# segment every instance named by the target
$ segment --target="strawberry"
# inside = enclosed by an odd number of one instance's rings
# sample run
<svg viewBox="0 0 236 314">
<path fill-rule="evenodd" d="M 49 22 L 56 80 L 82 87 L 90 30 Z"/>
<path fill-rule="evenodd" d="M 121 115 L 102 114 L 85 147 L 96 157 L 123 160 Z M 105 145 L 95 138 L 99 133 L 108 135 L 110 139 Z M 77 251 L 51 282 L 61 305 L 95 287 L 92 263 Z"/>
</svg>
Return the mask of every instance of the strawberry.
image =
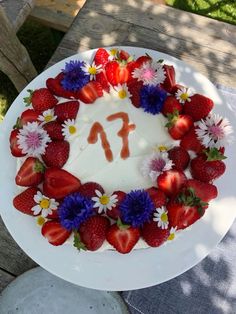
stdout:
<svg viewBox="0 0 236 314">
<path fill-rule="evenodd" d="M 52 121 L 50 122 L 49 122 L 44 125 L 43 124 L 43 129 L 48 133 L 49 137 L 53 140 L 64 140 L 64 137 L 62 133 L 62 125 L 56 121 Z"/>
<path fill-rule="evenodd" d="M 37 112 L 33 109 L 28 109 L 23 112 L 22 113 L 20 117 L 20 118 L 17 119 L 16 127 L 19 128 L 24 127 L 22 126 L 28 123 L 28 122 L 32 123 L 30 122 L 36 122 L 38 119 L 39 113 Z"/>
<path fill-rule="evenodd" d="M 109 211 L 109 208 L 106 212 L 106 214 L 111 218 L 115 220 L 117 220 L 120 216 L 120 211 L 119 207 L 121 202 L 122 202 L 126 195 L 126 193 L 122 191 L 114 191 L 112 195 L 117 195 L 117 200 L 118 200 L 114 207 L 112 207 Z"/>
<path fill-rule="evenodd" d="M 41 232 L 43 236 L 47 239 L 49 243 L 55 246 L 57 246 L 61 245 L 68 239 L 71 234 L 71 231 L 69 231 L 62 226 L 59 221 L 46 221 L 42 227 Z"/>
<path fill-rule="evenodd" d="M 143 86 L 143 82 L 141 81 L 136 80 L 138 79 L 134 79 L 130 81 L 127 84 L 128 89 L 131 95 L 130 99 L 133 105 L 138 108 L 140 107 L 140 91 Z"/>
<path fill-rule="evenodd" d="M 196 157 L 191 161 L 190 166 L 191 173 L 194 179 L 196 179 L 205 182 L 210 182 L 220 177 L 225 171 L 226 167 L 222 159 L 226 159 L 225 158 L 216 148 L 212 148 L 212 149 Z"/>
<path fill-rule="evenodd" d="M 47 218 L 50 219 L 54 220 L 58 220 L 59 218 L 58 210 L 56 209 L 51 211 L 53 212 L 52 213 L 47 215 Z"/>
<path fill-rule="evenodd" d="M 199 94 L 194 94 L 196 95 L 191 96 L 191 101 L 189 102 L 185 102 L 183 109 L 184 114 L 186 114 L 192 117 L 193 121 L 198 121 L 205 118 L 209 114 L 212 109 L 214 105 L 213 101 L 210 99 L 204 96 Z"/>
<path fill-rule="evenodd" d="M 194 179 L 190 179 L 186 181 L 185 188 L 192 188 L 194 191 L 196 196 L 200 198 L 203 202 L 208 202 L 213 199 L 217 197 L 218 193 L 217 188 L 215 185 L 204 182 L 199 181 Z"/>
<path fill-rule="evenodd" d="M 118 219 L 117 224 L 113 224 L 108 230 L 106 236 L 107 241 L 119 252 L 123 254 L 129 253 L 133 248 L 138 241 L 140 237 L 140 230 L 131 226 L 122 224 L 120 220 L 121 219 Z"/>
<path fill-rule="evenodd" d="M 95 251 L 99 249 L 102 245 L 106 238 L 106 233 L 109 227 L 110 223 L 109 219 L 106 217 L 98 215 L 90 217 L 86 220 L 86 221 L 81 224 L 79 228 L 78 233 L 75 233 L 74 244 L 78 249 L 86 249 L 91 251 Z"/>
<path fill-rule="evenodd" d="M 167 205 L 168 216 L 169 222 L 171 227 L 177 227 L 177 229 L 184 229 L 193 224 L 197 220 L 202 217 L 208 204 L 204 202 L 198 197 L 196 195 L 193 189 L 188 189 L 187 191 L 180 193 L 177 198 L 170 201 Z"/>
<path fill-rule="evenodd" d="M 23 154 L 21 149 L 19 147 L 17 143 L 18 139 L 17 137 L 19 133 L 19 129 L 13 129 L 11 132 L 9 140 L 10 144 L 10 146 L 11 154 L 15 157 L 22 157 L 26 155 L 27 154 Z"/>
<path fill-rule="evenodd" d="M 45 168 L 38 158 L 32 157 L 28 157 L 21 166 L 16 176 L 15 181 L 17 185 L 22 186 L 30 187 L 31 186 L 36 186 L 40 183 L 41 183 L 43 179 L 43 175 Z"/>
<path fill-rule="evenodd" d="M 116 61 L 111 61 L 107 63 L 105 68 L 106 74 L 107 79 L 110 84 L 114 86 L 119 85 L 117 84 L 122 84 L 126 83 L 132 79 L 131 73 L 135 67 L 135 62 L 133 61 L 128 63 L 124 60 L 120 62 Z"/>
<path fill-rule="evenodd" d="M 45 154 L 41 156 L 43 160 L 48 167 L 55 167 L 62 168 L 68 159 L 69 155 L 70 147 L 69 143 L 66 141 L 53 141 L 49 143 L 45 150 Z"/>
<path fill-rule="evenodd" d="M 102 85 L 98 82 L 94 81 L 91 81 L 88 83 L 78 91 L 78 98 L 83 102 L 86 104 L 90 104 L 92 103 L 98 98 L 103 96 L 103 89 Z"/>
<path fill-rule="evenodd" d="M 146 190 L 149 194 L 154 204 L 155 208 L 157 208 L 161 207 L 165 205 L 167 201 L 167 198 L 164 192 L 161 190 L 155 187 L 151 187 Z"/>
<path fill-rule="evenodd" d="M 148 245 L 152 247 L 157 247 L 163 244 L 168 238 L 170 233 L 168 229 L 162 229 L 158 227 L 156 222 L 152 221 L 150 222 L 146 222 L 143 226 L 141 230 L 141 234 L 143 238 Z"/>
<path fill-rule="evenodd" d="M 30 90 L 27 91 L 30 93 L 30 96 L 24 98 L 24 101 L 27 105 L 32 104 L 34 110 L 40 112 L 53 108 L 58 102 L 57 98 L 51 93 L 49 89 L 45 88 L 41 88 L 34 91 Z"/>
<path fill-rule="evenodd" d="M 197 153 L 200 153 L 204 148 L 204 147 L 199 140 L 197 136 L 195 131 L 195 127 L 192 127 L 189 131 L 189 132 L 184 135 L 181 139 L 180 144 L 180 146 L 186 150 L 191 150 Z"/>
<path fill-rule="evenodd" d="M 169 157 L 172 161 L 174 165 L 174 167 L 172 168 L 179 170 L 185 170 L 187 167 L 189 163 L 190 159 L 190 157 L 187 151 L 183 148 L 179 146 L 175 146 L 168 151 L 168 155 Z"/>
<path fill-rule="evenodd" d="M 110 90 L 110 86 L 107 80 L 106 76 L 104 72 L 99 72 L 101 73 L 96 74 L 95 81 L 101 84 L 102 87 L 104 91 L 106 91 L 108 94 Z"/>
<path fill-rule="evenodd" d="M 78 192 L 84 196 L 91 198 L 95 196 L 96 196 L 96 190 L 100 191 L 103 195 L 104 191 L 104 190 L 101 185 L 95 182 L 88 182 L 86 183 L 81 185 L 78 190 L 77 192 Z"/>
<path fill-rule="evenodd" d="M 77 191 L 81 184 L 80 185 L 80 180 L 68 172 L 62 169 L 54 168 L 48 168 L 45 172 L 45 179 L 43 183 L 43 194 L 51 198 L 60 199 L 71 193 Z"/>
<path fill-rule="evenodd" d="M 103 48 L 99 48 L 96 52 L 94 57 L 94 61 L 97 66 L 100 65 L 102 65 L 104 68 L 106 64 L 107 64 L 109 56 L 109 53 Z"/>
<path fill-rule="evenodd" d="M 177 99 L 173 96 L 167 96 L 167 97 L 164 102 L 164 104 L 162 110 L 163 115 L 167 116 L 168 114 L 172 114 L 177 110 L 180 114 L 182 111 L 182 106 Z"/>
<path fill-rule="evenodd" d="M 13 200 L 13 204 L 15 208 L 25 214 L 29 215 L 34 216 L 33 211 L 31 210 L 36 204 L 35 200 L 34 202 L 34 197 L 37 193 L 38 189 L 35 187 L 32 187 L 28 188 L 16 196 Z"/>
<path fill-rule="evenodd" d="M 47 88 L 51 91 L 51 93 L 57 96 L 69 99 L 73 99 L 73 98 L 77 99 L 77 94 L 71 91 L 65 90 L 61 84 L 61 80 L 62 81 L 64 77 L 64 73 L 62 72 L 61 72 L 54 78 L 49 78 L 46 80 L 46 84 Z"/>
<path fill-rule="evenodd" d="M 187 179 L 183 171 L 173 169 L 171 170 L 165 171 L 157 177 L 157 184 L 160 190 L 161 190 L 169 197 L 177 194 L 184 185 Z"/>
<path fill-rule="evenodd" d="M 163 83 L 162 85 L 161 83 L 161 87 L 167 91 L 167 92 L 172 93 L 172 90 L 175 85 L 176 85 L 175 76 L 175 71 L 174 67 L 166 64 L 163 65 L 163 66 L 165 73 L 166 77 Z"/>
<path fill-rule="evenodd" d="M 167 128 L 169 133 L 174 140 L 176 140 L 180 139 L 190 130 L 193 125 L 193 121 L 191 117 L 192 116 L 179 114 L 178 113 L 176 110 L 173 114 L 169 114 L 167 115 L 168 119 L 169 122 L 166 125 Z"/>
<path fill-rule="evenodd" d="M 61 123 L 69 119 L 76 119 L 76 118 L 79 108 L 80 105 L 78 101 L 66 101 L 68 102 L 61 103 L 56 106 L 54 110 L 55 115 L 57 116 L 57 120 Z"/>
<path fill-rule="evenodd" d="M 172 86 L 171 90 L 171 94 L 175 95 L 178 90 L 183 88 L 186 87 L 180 84 L 174 84 L 176 85 Z"/>
<path fill-rule="evenodd" d="M 136 62 L 136 67 L 139 68 L 145 63 L 150 62 L 152 62 L 152 58 L 147 54 L 142 56 L 141 56 L 138 58 L 137 59 L 135 62 Z"/>
<path fill-rule="evenodd" d="M 121 60 L 127 61 L 130 57 L 129 53 L 124 50 L 120 50 L 118 54 L 118 58 Z"/>
</svg>

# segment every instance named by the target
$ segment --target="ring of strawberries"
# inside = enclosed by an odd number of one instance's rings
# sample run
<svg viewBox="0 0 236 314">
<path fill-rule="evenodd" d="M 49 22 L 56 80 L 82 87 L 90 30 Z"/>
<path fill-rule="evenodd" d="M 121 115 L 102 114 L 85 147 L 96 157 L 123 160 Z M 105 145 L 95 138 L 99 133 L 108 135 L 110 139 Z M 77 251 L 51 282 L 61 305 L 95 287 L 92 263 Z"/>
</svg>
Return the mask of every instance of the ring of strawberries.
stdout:
<svg viewBox="0 0 236 314">
<path fill-rule="evenodd" d="M 141 237 L 149 247 L 157 247 L 172 239 L 176 230 L 185 229 L 203 216 L 208 206 L 209 201 L 217 197 L 217 189 L 213 182 L 225 172 L 224 155 L 224 147 L 210 148 L 203 145 L 199 138 L 197 131 L 199 121 L 204 121 L 213 109 L 213 101 L 205 96 L 198 94 L 191 95 L 188 100 L 186 95 L 175 97 L 183 87 L 175 82 L 175 70 L 173 66 L 163 64 L 165 79 L 159 86 L 167 93 L 161 112 L 167 119 L 166 129 L 174 141 L 179 143 L 166 150 L 173 165 L 172 169 L 163 172 L 157 177 L 156 184 L 145 190 L 151 199 L 154 211 L 159 208 L 164 208 L 162 215 L 163 221 L 169 220 L 163 229 L 151 216 L 139 227 L 128 224 L 124 221 L 120 207 L 128 193 L 118 190 L 108 196 L 101 185 L 95 182 L 83 182 L 62 168 L 69 156 L 70 146 L 63 133 L 63 124 L 67 120 L 76 119 L 81 101 L 86 104 L 90 104 L 94 102 L 112 87 L 122 84 L 126 84 L 131 95 L 130 100 L 135 107 L 140 108 L 140 91 L 143 86 L 143 82 L 132 76 L 134 69 L 140 68 L 144 63 L 152 62 L 152 58 L 147 54 L 134 60 L 126 51 L 118 50 L 112 60 L 109 53 L 106 49 L 100 48 L 96 51 L 93 62 L 101 69 L 95 77 L 78 90 L 67 90 L 62 84 L 65 73 L 61 72 L 54 78 L 47 79 L 46 86 L 30 92 L 29 97 L 24 101 L 32 107 L 23 111 L 10 135 L 10 147 L 12 155 L 23 160 L 15 179 L 16 185 L 26 188 L 13 199 L 14 207 L 22 213 L 37 217 L 38 223 L 42 226 L 41 232 L 51 245 L 63 245 L 73 232 L 74 238 L 74 245 L 79 249 L 98 250 L 106 239 L 119 253 L 129 253 Z M 105 205 L 107 201 L 106 197 L 114 198 L 116 202 L 104 212 L 99 212 L 98 208 L 93 208 L 93 213 L 82 222 L 78 228 L 69 229 L 62 225 L 58 213 L 59 206 L 67 196 L 77 193 L 90 200 L 99 195 Z M 34 123 L 41 124 L 43 130 L 47 133 L 51 140 L 47 145 L 44 153 L 39 156 L 31 156 L 21 150 L 19 143 L 19 134 L 23 127 Z M 56 117 L 53 121 L 49 120 L 42 123 L 39 119 L 43 112 L 53 109 Z M 49 209 L 46 216 L 41 214 L 48 209 L 51 198 L 58 205 Z M 191 177 L 185 174 L 186 169 L 190 169 Z M 63 97 L 66 101 L 59 103 L 59 97 Z M 40 204 L 42 211 L 38 210 Z"/>
</svg>

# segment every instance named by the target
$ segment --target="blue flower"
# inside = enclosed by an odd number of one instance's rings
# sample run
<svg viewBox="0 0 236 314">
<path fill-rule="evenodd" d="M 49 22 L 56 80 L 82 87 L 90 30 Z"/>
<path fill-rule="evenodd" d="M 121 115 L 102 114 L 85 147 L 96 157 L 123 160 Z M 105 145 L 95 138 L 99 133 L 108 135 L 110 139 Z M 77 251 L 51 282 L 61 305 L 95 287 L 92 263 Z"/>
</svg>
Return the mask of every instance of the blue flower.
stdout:
<svg viewBox="0 0 236 314">
<path fill-rule="evenodd" d="M 152 214 L 155 209 L 155 207 L 149 195 L 146 191 L 142 190 L 134 190 L 136 191 L 132 191 L 126 195 L 125 199 L 121 202 L 120 207 L 122 221 L 131 225 L 134 227 L 141 227 L 144 223 L 150 219 Z"/>
<path fill-rule="evenodd" d="M 147 85 L 148 86 L 143 86 L 140 92 L 140 100 L 141 106 L 144 110 L 146 112 L 150 113 L 154 115 L 160 113 L 162 109 L 165 100 L 167 96 L 167 94 L 164 90 L 157 86 Z"/>
<path fill-rule="evenodd" d="M 75 91 L 79 90 L 84 86 L 90 81 L 90 76 L 85 73 L 82 69 L 82 66 L 84 66 L 84 62 L 76 61 L 78 60 L 74 61 L 73 60 L 68 63 L 66 63 L 65 67 L 66 68 L 62 70 L 64 74 L 64 78 L 62 79 L 61 83 L 64 89 L 70 91 Z"/>
<path fill-rule="evenodd" d="M 68 230 L 78 229 L 81 223 L 88 219 L 89 217 L 93 215 L 94 212 L 93 207 L 93 202 L 88 198 L 83 196 L 79 193 L 74 193 L 67 196 L 60 205 L 58 209 L 59 217 L 61 224 Z"/>
</svg>

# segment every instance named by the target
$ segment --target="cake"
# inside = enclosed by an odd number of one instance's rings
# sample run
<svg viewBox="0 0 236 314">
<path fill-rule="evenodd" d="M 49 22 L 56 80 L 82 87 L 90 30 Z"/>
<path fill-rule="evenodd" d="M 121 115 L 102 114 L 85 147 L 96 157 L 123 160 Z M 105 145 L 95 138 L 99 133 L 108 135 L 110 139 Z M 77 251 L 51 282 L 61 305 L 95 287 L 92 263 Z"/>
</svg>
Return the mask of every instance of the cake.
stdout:
<svg viewBox="0 0 236 314">
<path fill-rule="evenodd" d="M 176 82 L 174 67 L 163 60 L 154 60 L 150 55 L 132 56 L 124 50 L 98 48 L 89 62 L 75 59 L 65 62 L 63 70 L 54 77 L 50 77 L 24 99 L 29 108 L 22 112 L 10 134 L 10 152 L 16 159 L 17 168 L 15 181 L 17 186 L 17 194 L 13 200 L 14 207 L 22 213 L 32 216 L 40 227 L 42 235 L 54 246 L 66 244 L 73 245 L 79 250 L 98 251 L 112 249 L 124 254 L 136 249 L 161 246 L 174 239 L 176 235 L 193 224 L 203 216 L 211 200 L 217 197 L 218 192 L 214 181 L 225 173 L 226 167 L 224 162 L 225 146 L 232 141 L 233 130 L 227 118 L 222 117 L 214 112 L 214 102 L 206 96 L 191 91 L 191 86 L 183 86 Z"/>
</svg>

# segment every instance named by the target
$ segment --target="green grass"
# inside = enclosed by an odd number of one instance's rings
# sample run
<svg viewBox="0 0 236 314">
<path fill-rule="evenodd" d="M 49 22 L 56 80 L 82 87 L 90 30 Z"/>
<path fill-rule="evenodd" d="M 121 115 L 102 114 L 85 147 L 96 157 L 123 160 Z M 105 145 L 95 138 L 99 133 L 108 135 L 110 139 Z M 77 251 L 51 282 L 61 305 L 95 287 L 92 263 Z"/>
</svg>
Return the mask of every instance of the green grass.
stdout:
<svg viewBox="0 0 236 314">
<path fill-rule="evenodd" d="M 195 13 L 226 22 L 236 25 L 236 1 L 234 0 L 166 0 L 166 4 L 167 4 L 176 8 Z"/>
<path fill-rule="evenodd" d="M 21 28 L 18 33 L 18 37 L 24 46 L 25 46 L 38 73 L 42 72 L 47 63 L 54 52 L 56 48 L 59 44 L 64 34 L 63 33 L 42 25 L 34 21 L 27 20 Z M 0 121 L 2 120 L 7 110 L 18 94 L 14 86 L 7 76 L 0 72 Z"/>
</svg>

